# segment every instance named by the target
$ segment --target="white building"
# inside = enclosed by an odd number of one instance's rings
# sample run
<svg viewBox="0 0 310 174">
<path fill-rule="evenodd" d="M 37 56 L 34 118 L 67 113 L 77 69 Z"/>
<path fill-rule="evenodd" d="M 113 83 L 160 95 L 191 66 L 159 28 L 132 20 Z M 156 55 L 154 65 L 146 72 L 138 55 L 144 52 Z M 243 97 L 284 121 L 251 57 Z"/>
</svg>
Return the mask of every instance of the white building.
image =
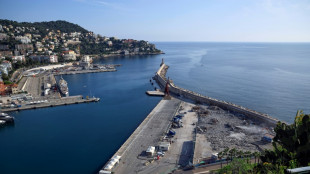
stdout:
<svg viewBox="0 0 310 174">
<path fill-rule="evenodd" d="M 29 37 L 23 36 L 17 36 L 16 35 L 15 40 L 18 40 L 23 43 L 26 44 L 31 42 L 31 39 L 27 38 Z"/>
<path fill-rule="evenodd" d="M 15 64 L 17 61 L 25 62 L 26 60 L 25 61 L 25 56 L 24 55 L 20 55 L 18 56 L 13 56 L 12 59 Z"/>
<path fill-rule="evenodd" d="M 49 58 L 50 58 L 50 62 L 53 63 L 57 63 L 58 61 L 58 56 L 56 55 L 50 55 Z"/>
<path fill-rule="evenodd" d="M 81 60 L 83 62 L 90 62 L 91 63 L 92 62 L 92 58 L 88 55 L 84 55 Z"/>
</svg>

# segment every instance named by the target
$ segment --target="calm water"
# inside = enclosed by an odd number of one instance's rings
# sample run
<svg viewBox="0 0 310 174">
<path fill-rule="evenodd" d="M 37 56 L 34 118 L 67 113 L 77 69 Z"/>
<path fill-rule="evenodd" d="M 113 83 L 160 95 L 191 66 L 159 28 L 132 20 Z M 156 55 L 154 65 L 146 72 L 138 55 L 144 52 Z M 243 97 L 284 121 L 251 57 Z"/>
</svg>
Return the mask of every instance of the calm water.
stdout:
<svg viewBox="0 0 310 174">
<path fill-rule="evenodd" d="M 12 113 L 16 120 L 15 126 L 0 128 L 0 147 L 1 151 L 0 166 L 0 173 L 67 173 L 96 173 L 100 168 L 122 144 L 158 102 L 160 98 L 146 96 L 145 91 L 153 88 L 148 81 L 158 68 L 163 56 L 170 67 L 168 75 L 178 85 L 212 97 L 232 102 L 262 112 L 267 113 L 283 121 L 292 122 L 297 109 L 303 109 L 306 113 L 310 113 L 310 44 L 287 44 L 221 43 L 156 43 L 158 48 L 167 53 L 164 55 L 101 59 L 95 62 L 102 63 L 115 63 L 124 65 L 119 67 L 117 72 L 63 76 L 69 83 L 70 95 L 94 95 L 103 99 L 98 103 L 82 104 L 18 112 Z"/>
</svg>

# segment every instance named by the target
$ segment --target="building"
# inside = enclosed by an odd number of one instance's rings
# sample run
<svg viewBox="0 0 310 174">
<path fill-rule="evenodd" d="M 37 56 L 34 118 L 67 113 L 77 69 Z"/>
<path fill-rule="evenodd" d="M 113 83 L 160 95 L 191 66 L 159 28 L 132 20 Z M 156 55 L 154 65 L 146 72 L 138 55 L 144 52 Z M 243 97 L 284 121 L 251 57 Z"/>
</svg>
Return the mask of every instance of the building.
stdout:
<svg viewBox="0 0 310 174">
<path fill-rule="evenodd" d="M 14 56 L 12 57 L 13 63 L 16 63 L 17 61 L 26 62 L 25 56 L 24 55 L 20 55 L 18 56 Z"/>
<path fill-rule="evenodd" d="M 10 61 L 5 61 L 7 60 L 3 61 L 0 65 L 0 70 L 4 72 L 3 73 L 7 74 L 8 76 L 8 73 L 11 69 L 12 71 L 12 65 Z"/>
<path fill-rule="evenodd" d="M 70 50 L 66 51 L 63 51 L 63 58 L 66 60 L 76 60 L 76 55 L 74 51 Z"/>
<path fill-rule="evenodd" d="M 49 58 L 50 58 L 49 61 L 51 63 L 57 63 L 58 61 L 58 56 L 56 55 L 50 55 Z"/>
<path fill-rule="evenodd" d="M 112 46 L 113 44 L 113 42 L 111 41 L 107 41 L 108 46 Z"/>
<path fill-rule="evenodd" d="M 31 39 L 25 36 L 16 36 L 15 39 L 16 40 L 20 41 L 21 43 L 26 44 L 31 43 Z"/>
<path fill-rule="evenodd" d="M 30 33 L 26 33 L 26 34 L 23 35 L 31 40 L 32 39 L 32 35 Z"/>
<path fill-rule="evenodd" d="M 9 84 L 9 89 L 11 92 L 11 94 L 17 94 L 21 91 L 18 90 L 18 85 L 16 84 L 11 84 L 10 86 Z"/>
<path fill-rule="evenodd" d="M 38 48 L 42 48 L 43 46 L 44 45 L 40 42 L 36 42 L 35 46 L 38 50 Z"/>
<path fill-rule="evenodd" d="M 0 82 L 0 95 L 4 96 L 2 95 L 16 94 L 20 92 L 18 89 L 18 85 L 17 84 L 13 84 L 7 85 L 3 83 L 5 82 Z M 2 100 L 2 103 L 7 103 L 7 102 Z M 11 97 L 9 98 L 10 100 L 11 102 Z M 5 97 L 1 97 L 2 99 Z M 0 102 L 1 104 L 1 100 Z"/>
<path fill-rule="evenodd" d="M 0 57 L 2 56 L 6 57 L 7 56 L 11 57 L 9 56 L 13 56 L 13 55 L 12 51 L 0 51 Z"/>
<path fill-rule="evenodd" d="M 7 88 L 5 84 L 2 82 L 0 82 L 0 95 L 3 95 L 1 96 L 6 95 L 6 88 Z M 6 103 L 4 100 L 2 103 Z M 1 101 L 0 100 L 0 102 L 1 102 Z"/>
<path fill-rule="evenodd" d="M 0 33 L 0 41 L 5 40 L 9 37 L 8 35 L 4 33 Z"/>
<path fill-rule="evenodd" d="M 32 55 L 28 58 L 31 58 L 33 61 L 44 62 L 57 63 L 58 61 L 58 56 L 56 55 Z"/>
<path fill-rule="evenodd" d="M 15 49 L 20 50 L 33 50 L 33 45 L 31 44 L 16 44 L 15 47 Z"/>
<path fill-rule="evenodd" d="M 3 45 L 1 44 L 0 46 L 0 50 L 9 50 L 9 45 Z"/>
<path fill-rule="evenodd" d="M 83 62 L 90 62 L 91 63 L 92 62 L 92 58 L 88 55 L 84 55 L 81 60 Z"/>
</svg>

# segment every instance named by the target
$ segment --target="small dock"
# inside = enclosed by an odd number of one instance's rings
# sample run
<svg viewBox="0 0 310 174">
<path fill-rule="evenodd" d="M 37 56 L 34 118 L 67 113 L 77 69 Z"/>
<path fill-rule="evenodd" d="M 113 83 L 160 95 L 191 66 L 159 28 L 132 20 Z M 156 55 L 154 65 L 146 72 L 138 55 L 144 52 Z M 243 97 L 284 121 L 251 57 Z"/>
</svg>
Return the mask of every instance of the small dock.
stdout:
<svg viewBox="0 0 310 174">
<path fill-rule="evenodd" d="M 79 95 L 77 96 L 63 97 L 59 99 L 52 99 L 43 101 L 39 101 L 39 99 L 36 104 L 24 104 L 19 107 L 9 108 L 2 108 L 2 112 L 20 111 L 22 110 L 35 109 L 49 107 L 54 107 L 64 105 L 78 104 L 82 103 L 97 102 L 101 99 L 97 98 L 83 98 L 83 96 Z"/>
<path fill-rule="evenodd" d="M 165 94 L 163 92 L 159 91 L 146 91 L 146 94 L 150 96 L 164 96 Z"/>
</svg>

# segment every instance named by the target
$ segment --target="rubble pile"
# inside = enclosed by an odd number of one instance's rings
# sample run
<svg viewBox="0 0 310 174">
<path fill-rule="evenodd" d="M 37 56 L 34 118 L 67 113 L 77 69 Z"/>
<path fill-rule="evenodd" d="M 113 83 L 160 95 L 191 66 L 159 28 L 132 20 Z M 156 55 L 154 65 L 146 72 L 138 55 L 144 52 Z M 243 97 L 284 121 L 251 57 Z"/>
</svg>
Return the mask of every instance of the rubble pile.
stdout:
<svg viewBox="0 0 310 174">
<path fill-rule="evenodd" d="M 206 138 L 211 144 L 212 150 L 218 152 L 223 150 L 228 147 L 231 148 L 235 148 L 239 150 L 248 151 L 256 151 L 258 150 L 256 146 L 251 143 L 253 143 L 261 141 L 261 139 L 268 131 L 264 126 L 259 123 L 254 124 L 251 120 L 243 115 L 231 113 L 220 108 L 216 106 L 203 106 L 195 107 L 195 109 L 198 114 L 197 133 L 201 134 L 205 134 Z M 207 113 L 207 116 L 203 114 L 198 113 Z"/>
</svg>

